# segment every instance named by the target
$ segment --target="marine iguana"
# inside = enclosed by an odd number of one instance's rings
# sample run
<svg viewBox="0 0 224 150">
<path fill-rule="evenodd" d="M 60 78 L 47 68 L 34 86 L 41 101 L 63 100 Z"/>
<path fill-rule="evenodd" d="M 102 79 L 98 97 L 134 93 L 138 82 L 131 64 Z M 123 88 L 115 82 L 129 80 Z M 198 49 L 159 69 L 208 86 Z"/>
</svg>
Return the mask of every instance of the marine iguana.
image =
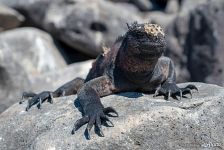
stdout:
<svg viewBox="0 0 224 150">
<path fill-rule="evenodd" d="M 33 104 L 38 104 L 40 108 L 42 102 L 48 99 L 52 103 L 53 98 L 56 97 L 65 96 L 77 93 L 79 102 L 83 110 L 83 117 L 75 122 L 72 132 L 73 133 L 86 123 L 88 123 L 86 128 L 87 134 L 87 138 L 91 138 L 89 133 L 94 124 L 98 128 L 101 136 L 104 136 L 101 127 L 102 123 L 108 121 L 113 125 L 108 117 L 110 113 L 115 113 L 117 117 L 119 115 L 114 108 L 110 107 L 105 108 L 100 101 L 100 97 L 106 96 L 115 93 L 129 91 L 148 92 L 155 91 L 154 96 L 163 95 L 168 99 L 172 96 L 173 97 L 180 96 L 180 100 L 183 95 L 188 94 L 192 95 L 190 91 L 194 89 L 198 91 L 197 87 L 191 84 L 183 88 L 179 88 L 176 84 L 176 80 L 174 64 L 170 58 L 162 56 L 166 46 L 165 35 L 163 30 L 159 25 L 147 23 L 141 24 L 134 22 L 133 24 L 129 25 L 126 34 L 117 39 L 111 48 L 106 50 L 101 54 L 97 58 L 93 64 L 85 80 L 80 78 L 77 78 L 65 84 L 53 92 L 45 91 L 38 94 L 27 92 L 23 93 L 23 97 L 30 98 L 28 101 L 28 105 L 26 109 L 28 111 Z"/>
</svg>

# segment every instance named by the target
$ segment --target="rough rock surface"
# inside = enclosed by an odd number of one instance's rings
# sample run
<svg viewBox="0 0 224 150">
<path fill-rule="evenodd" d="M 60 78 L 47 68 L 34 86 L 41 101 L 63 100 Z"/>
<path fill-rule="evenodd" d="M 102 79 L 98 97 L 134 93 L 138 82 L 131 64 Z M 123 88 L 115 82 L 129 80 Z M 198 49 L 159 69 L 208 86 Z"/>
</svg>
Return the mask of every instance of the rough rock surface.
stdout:
<svg viewBox="0 0 224 150">
<path fill-rule="evenodd" d="M 209 2 L 205 4 L 200 6 L 191 12 L 190 19 L 189 27 L 190 31 L 187 35 L 186 43 L 185 48 L 185 52 L 188 57 L 188 68 L 191 75 L 193 81 L 198 81 L 217 84 L 223 86 L 224 86 L 224 58 L 223 60 L 224 54 L 224 29 L 223 31 L 224 22 L 223 18 L 224 14 L 224 1 L 220 1 L 219 3 Z M 200 70 L 197 68 L 201 68 Z"/>
<path fill-rule="evenodd" d="M 6 5 L 10 7 L 16 8 L 25 7 L 23 6 L 28 6 L 33 3 L 41 1 L 45 1 L 49 2 L 51 0 L 0 0 L 0 3 Z"/>
<path fill-rule="evenodd" d="M 3 61 L 0 61 L 0 63 L 3 67 L 0 66 L 0 93 L 1 91 L 0 98 L 0 113 L 7 109 L 8 107 L 17 102 L 19 98 L 21 98 L 22 93 L 25 91 L 42 92 L 40 91 L 47 90 L 52 91 L 56 89 L 60 86 L 73 79 L 77 77 L 80 77 L 85 78 L 88 73 L 90 68 L 92 64 L 92 60 L 72 64 L 64 68 L 57 70 L 56 70 L 39 75 L 32 75 L 34 76 L 28 78 L 26 73 L 24 69 L 21 65 L 16 62 L 10 62 L 10 59 L 7 59 Z"/>
<path fill-rule="evenodd" d="M 193 93 L 193 99 L 184 98 L 180 101 L 175 100 L 165 101 L 162 97 L 152 98 L 152 95 L 137 93 L 124 93 L 105 97 L 101 99 L 105 106 L 113 106 L 118 111 L 120 116 L 112 119 L 115 126 L 111 128 L 103 127 L 105 137 L 98 137 L 92 130 L 92 140 L 86 140 L 84 134 L 85 127 L 80 128 L 74 135 L 70 135 L 74 122 L 82 116 L 76 107 L 74 107 L 75 96 L 59 98 L 54 100 L 54 104 L 44 103 L 39 111 L 35 106 L 28 112 L 25 111 L 26 104 L 15 104 L 0 115 L 0 146 L 2 150 L 15 149 L 27 149 L 31 150 L 54 149 L 204 149 L 208 148 L 213 149 L 224 149 L 224 130 L 223 126 L 224 122 L 224 88 L 214 85 L 199 83 L 194 83 L 199 89 L 199 93 Z"/>
<path fill-rule="evenodd" d="M 167 13 L 177 13 L 179 10 L 179 0 L 169 0 L 167 3 L 167 5 L 165 11 Z"/>
<path fill-rule="evenodd" d="M 224 23 L 223 19 L 224 9 L 224 1 L 220 0 L 210 0 L 212 1 L 203 0 L 195 1 L 187 0 L 183 2 L 182 8 L 180 13 L 171 25 L 167 27 L 167 34 L 168 32 L 167 41 L 167 55 L 173 59 L 178 69 L 182 74 L 179 81 L 197 81 L 217 84 L 224 86 L 223 63 L 223 46 L 224 34 L 222 28 Z"/>
<path fill-rule="evenodd" d="M 118 36 L 125 33 L 127 29 L 126 24 L 128 22 L 140 21 L 142 19 L 137 15 L 138 13 L 135 8 L 128 5 L 124 5 L 114 4 L 110 2 L 99 0 L 85 2 L 85 1 L 76 2 L 75 4 L 56 3 L 51 5 L 50 6 L 45 16 L 42 27 L 63 41 L 67 44 L 76 49 L 92 56 L 97 56 L 102 50 L 102 45 L 110 46 L 115 40 Z"/>
<path fill-rule="evenodd" d="M 0 6 L 0 31 L 14 28 L 20 26 L 25 19 L 21 14 L 17 12 L 17 11 L 5 6 L 1 5 Z"/>
<path fill-rule="evenodd" d="M 2 112 L 15 102 L 16 99 L 18 99 L 22 92 L 26 89 L 30 89 L 29 85 L 30 83 L 26 72 L 19 62 L 13 61 L 12 60 L 11 53 L 5 53 L 3 58 L 2 52 L 0 47 L 0 113 Z"/>
<path fill-rule="evenodd" d="M 143 18 L 144 16 L 145 20 L 150 19 L 150 22 L 155 23 L 160 25 L 165 29 L 173 22 L 176 17 L 176 14 L 169 14 L 159 11 L 151 11 L 153 12 L 145 13 L 144 12 Z"/>
<path fill-rule="evenodd" d="M 32 90 L 34 86 L 30 82 L 34 75 L 40 75 L 49 71 L 58 70 L 66 66 L 65 62 L 62 57 L 59 53 L 57 48 L 54 46 L 52 38 L 46 33 L 37 29 L 31 28 L 21 28 L 13 30 L 5 31 L 0 33 L 0 94 L 0 112 L 1 112 L 14 103 L 17 98 L 21 97 L 22 92 L 26 90 Z M 42 87 L 45 85 L 43 83 Z"/>
<path fill-rule="evenodd" d="M 200 5 L 205 3 L 209 1 L 210 0 L 182 0 L 181 7 L 181 13 L 186 14 L 187 14 L 192 10 L 196 8 Z M 211 1 L 215 1 L 217 0 L 213 0 Z"/>
<path fill-rule="evenodd" d="M 94 0 L 90 1 L 86 0 L 77 0 L 71 1 L 65 0 L 49 1 L 39 0 L 29 1 L 23 7 L 24 0 L 19 0 L 22 2 L 14 2 L 14 0 L 8 0 L 12 3 L 0 0 L 0 4 L 1 3 L 8 5 L 17 9 L 21 11 L 26 15 L 28 20 L 34 24 L 43 28 L 47 31 L 54 35 L 54 37 L 61 40 L 70 46 L 74 48 L 91 56 L 97 56 L 102 50 L 102 45 L 110 46 L 116 39 L 120 35 L 125 33 L 127 29 L 126 23 L 131 23 L 135 21 L 140 21 L 143 19 L 139 16 L 138 11 L 135 7 L 130 4 L 122 5 L 114 3 L 109 1 L 99 0 Z"/>
<path fill-rule="evenodd" d="M 55 46 L 52 37 L 43 31 L 33 28 L 29 28 L 25 27 L 27 28 L 21 28 L 8 31 L 7 31 L 0 33 L 0 51 L 3 59 L 5 55 L 10 56 L 11 56 L 10 60 L 13 61 L 18 62 L 23 66 L 27 73 L 30 76 L 43 73 L 50 71 L 56 70 L 62 68 L 66 66 L 66 64 L 64 60 L 60 54 L 58 49 Z"/>
<path fill-rule="evenodd" d="M 152 5 L 151 1 L 147 0 L 130 0 L 132 4 L 133 3 L 139 10 L 144 11 L 149 11 L 153 9 L 153 3 Z"/>
<path fill-rule="evenodd" d="M 85 79 L 92 65 L 93 60 L 89 60 L 87 61 L 75 63 L 70 65 L 65 68 L 58 70 L 49 72 L 44 74 L 40 76 L 34 76 L 32 80 L 31 78 L 31 83 L 33 86 L 33 91 L 35 92 L 39 92 L 47 90 L 51 91 L 55 90 L 62 85 L 71 80 L 77 77 L 80 77 Z"/>
</svg>

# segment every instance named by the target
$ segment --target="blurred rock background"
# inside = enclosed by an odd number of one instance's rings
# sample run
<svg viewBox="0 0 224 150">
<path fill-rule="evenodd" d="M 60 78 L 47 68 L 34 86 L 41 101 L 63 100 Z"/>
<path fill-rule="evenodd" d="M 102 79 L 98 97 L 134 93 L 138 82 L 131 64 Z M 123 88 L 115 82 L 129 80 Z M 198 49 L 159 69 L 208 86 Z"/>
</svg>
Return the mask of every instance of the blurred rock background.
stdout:
<svg viewBox="0 0 224 150">
<path fill-rule="evenodd" d="M 216 84 L 224 86 L 224 32 L 223 28 L 224 24 L 224 0 L 0 0 L 0 112 L 2 112 L 12 104 L 18 102 L 21 97 L 23 91 L 30 91 L 39 92 L 45 90 L 54 90 L 59 86 L 72 79 L 79 76 L 85 78 L 91 65 L 92 60 L 102 51 L 102 46 L 110 46 L 118 36 L 125 33 L 127 29 L 126 23 L 132 23 L 135 21 L 157 23 L 161 25 L 165 28 L 167 38 L 167 49 L 165 55 L 170 57 L 175 61 L 178 82 L 197 81 Z"/>
</svg>

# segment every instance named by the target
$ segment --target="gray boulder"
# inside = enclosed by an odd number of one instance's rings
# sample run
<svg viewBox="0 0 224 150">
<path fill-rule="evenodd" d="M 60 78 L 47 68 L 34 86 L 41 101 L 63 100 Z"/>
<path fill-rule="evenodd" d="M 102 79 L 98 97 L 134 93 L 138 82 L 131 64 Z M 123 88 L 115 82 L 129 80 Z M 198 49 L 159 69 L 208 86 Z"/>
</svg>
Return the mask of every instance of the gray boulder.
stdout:
<svg viewBox="0 0 224 150">
<path fill-rule="evenodd" d="M 146 21 L 147 19 L 151 21 L 149 22 L 155 23 L 160 25 L 165 29 L 167 29 L 172 22 L 173 22 L 177 15 L 175 14 L 170 14 L 160 11 L 150 11 L 152 12 L 144 13 L 143 17 L 144 17 Z"/>
<path fill-rule="evenodd" d="M 30 150 L 61 149 L 223 149 L 224 143 L 224 130 L 223 126 L 224 122 L 224 88 L 214 85 L 199 83 L 194 83 L 199 89 L 199 93 L 193 93 L 193 98 L 184 98 L 180 101 L 174 100 L 166 101 L 162 97 L 152 98 L 152 95 L 137 93 L 125 93 L 109 96 L 102 98 L 102 103 L 106 106 L 113 106 L 119 113 L 119 118 L 111 118 L 115 126 L 111 128 L 103 127 L 105 137 L 98 137 L 94 132 L 93 128 L 91 132 L 92 140 L 86 140 L 84 134 L 85 126 L 81 127 L 74 135 L 70 135 L 75 121 L 81 117 L 81 113 L 74 106 L 74 101 L 77 96 L 72 96 L 55 99 L 54 104 L 44 103 L 39 111 L 35 106 L 28 112 L 25 111 L 26 104 L 15 104 L 0 115 L 0 146 L 2 150 L 17 149 Z"/>
<path fill-rule="evenodd" d="M 194 1 L 188 0 L 190 1 L 185 0 L 183 3 L 182 8 L 180 13 L 174 21 L 168 26 L 167 31 L 168 34 L 167 39 L 167 55 L 173 59 L 178 65 L 177 66 L 181 72 L 186 72 L 181 74 L 183 75 L 179 81 L 197 81 L 217 84 L 224 86 L 223 61 L 223 55 L 224 57 L 223 48 L 223 36 L 224 34 L 222 28 L 224 23 L 223 19 L 224 7 L 224 1 L 220 0 L 212 0 L 210 1 L 206 0 Z"/>
<path fill-rule="evenodd" d="M 21 95 L 23 91 L 29 90 L 29 91 L 33 89 L 33 84 L 31 84 L 31 79 L 38 75 L 51 71 L 58 70 L 65 67 L 66 65 L 65 61 L 59 53 L 57 48 L 54 45 L 52 38 L 46 33 L 37 29 L 31 28 L 19 28 L 21 29 L 16 29 L 8 31 L 1 32 L 0 35 L 0 96 L 0 112 L 1 112 L 11 105 L 16 102 Z"/>
<path fill-rule="evenodd" d="M 181 8 L 181 13 L 186 15 L 187 14 L 192 10 L 193 10 L 199 6 L 200 5 L 208 2 L 210 0 L 182 0 L 182 2 L 180 8 L 181 6 L 180 10 Z M 213 0 L 212 0 L 212 1 L 216 2 Z"/>
<path fill-rule="evenodd" d="M 224 41 L 224 32 L 223 30 L 224 22 L 223 18 L 224 14 L 224 1 L 222 1 L 215 3 L 211 1 L 197 8 L 191 12 L 190 19 L 189 27 L 190 31 L 187 35 L 186 43 L 185 48 L 185 52 L 188 56 L 188 67 L 193 81 L 198 81 L 217 84 L 223 86 L 224 86 Z"/>
<path fill-rule="evenodd" d="M 8 31 L 7 31 L 0 33 L 0 48 L 2 56 L 3 58 L 6 54 L 7 56 L 11 56 L 11 61 L 19 62 L 24 68 L 24 69 L 28 75 L 32 76 L 33 75 L 40 74 L 62 68 L 66 66 L 66 64 L 63 58 L 54 44 L 52 37 L 50 36 L 46 33 L 45 32 L 35 28 L 29 28 L 25 27 L 27 28 L 21 28 Z"/>
<path fill-rule="evenodd" d="M 25 18 L 19 13 L 17 11 L 5 6 L 1 5 L 0 6 L 0 31 L 6 30 L 9 29 L 15 28 L 19 26 L 24 22 Z"/>
<path fill-rule="evenodd" d="M 153 6 L 150 0 L 110 0 L 108 1 L 123 3 L 129 3 L 135 5 L 139 10 L 144 11 L 149 11 L 153 9 Z"/>
<path fill-rule="evenodd" d="M 12 60 L 11 53 L 4 54 L 4 58 L 2 54 L 1 47 L 0 49 L 0 94 L 0 113 L 4 111 L 6 109 L 11 105 L 15 103 L 20 96 L 21 98 L 21 93 L 26 89 L 30 89 L 29 85 L 30 85 L 29 79 L 26 72 L 19 62 L 13 61 Z"/>
<path fill-rule="evenodd" d="M 52 0 L 0 0 L 0 3 L 7 6 L 18 9 L 22 8 L 26 8 L 35 3 L 42 2 L 46 2 L 48 3 L 52 1 Z M 60 0 L 53 0 L 55 1 L 62 1 Z M 63 0 L 65 1 L 67 0 Z"/>
<path fill-rule="evenodd" d="M 56 90 L 59 87 L 69 81 L 77 77 L 80 77 L 85 78 L 88 73 L 90 68 L 91 68 L 93 60 L 82 62 L 72 64 L 66 67 L 61 69 L 48 72 L 41 74 L 29 76 L 26 72 L 21 64 L 16 62 L 11 62 L 11 57 L 10 55 L 8 60 L 6 57 L 4 61 L 0 61 L 0 93 L 1 91 L 0 98 L 0 113 L 7 109 L 10 106 L 15 103 L 17 103 L 19 98 L 21 98 L 23 92 L 26 91 L 30 91 L 38 93 L 45 90 L 52 91 Z"/>
<path fill-rule="evenodd" d="M 80 1 L 73 4 L 57 3 L 52 4 L 48 9 L 48 11 L 45 16 L 42 25 L 43 28 L 51 33 L 63 41 L 70 46 L 82 52 L 92 56 L 97 56 L 102 50 L 102 45 L 106 45 L 109 46 L 114 43 L 114 42 L 118 36 L 123 34 L 127 31 L 126 23 L 131 23 L 135 21 L 141 21 L 141 19 L 138 15 L 138 11 L 130 5 L 123 5 L 115 4 L 108 1 L 97 0 L 93 1 Z"/>
<path fill-rule="evenodd" d="M 153 5 L 150 0 L 130 0 L 139 10 L 144 11 L 148 11 L 153 10 Z"/>
<path fill-rule="evenodd" d="M 32 1 L 20 0 L 19 2 L 15 2 L 15 0 L 0 0 L 0 3 L 6 4 L 23 12 L 26 16 L 29 21 L 38 26 L 44 29 L 54 35 L 54 37 L 62 41 L 75 49 L 87 54 L 91 56 L 97 56 L 102 50 L 102 46 L 105 45 L 110 46 L 115 40 L 118 36 L 125 33 L 127 29 L 126 27 L 126 23 L 131 23 L 135 21 L 142 21 L 142 18 L 139 16 L 137 8 L 129 4 L 122 5 L 108 1 L 102 0 L 94 0 L 90 1 L 86 0 L 58 0 L 54 1 L 46 0 L 36 0 Z M 27 3 L 23 5 L 23 3 Z"/>
<path fill-rule="evenodd" d="M 179 4 L 179 0 L 169 0 L 167 3 L 167 5 L 165 9 L 165 12 L 168 13 L 172 14 L 173 13 L 177 13 L 179 10 L 179 6 L 180 8 Z"/>
<path fill-rule="evenodd" d="M 53 91 L 55 90 L 62 85 L 69 81 L 70 81 L 75 78 L 80 77 L 85 79 L 92 65 L 93 60 L 88 60 L 88 61 L 73 63 L 75 64 L 71 64 L 66 67 L 59 70 L 52 71 L 38 76 L 36 76 L 31 79 L 31 83 L 33 88 L 33 92 L 39 92 L 48 90 L 49 91 Z"/>
</svg>

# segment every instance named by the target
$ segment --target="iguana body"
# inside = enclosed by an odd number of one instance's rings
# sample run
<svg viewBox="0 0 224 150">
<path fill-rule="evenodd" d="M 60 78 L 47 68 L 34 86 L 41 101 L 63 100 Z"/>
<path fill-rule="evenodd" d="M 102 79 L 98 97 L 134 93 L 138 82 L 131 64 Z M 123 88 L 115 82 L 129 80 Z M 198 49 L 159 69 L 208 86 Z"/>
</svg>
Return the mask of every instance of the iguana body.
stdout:
<svg viewBox="0 0 224 150">
<path fill-rule="evenodd" d="M 78 98 L 83 110 L 84 115 L 81 119 L 77 120 L 74 126 L 73 132 L 83 125 L 87 123 L 87 132 L 89 137 L 89 132 L 94 125 L 99 128 L 100 135 L 104 136 L 101 129 L 101 121 L 109 121 L 108 116 L 107 118 L 108 113 L 113 113 L 117 114 L 117 112 L 111 107 L 104 108 L 100 100 L 101 97 L 115 93 L 129 91 L 148 92 L 155 91 L 155 97 L 159 94 L 165 95 L 168 100 L 170 96 L 178 96 L 182 97 L 182 94 L 191 93 L 191 89 L 198 89 L 193 85 L 189 85 L 185 88 L 180 88 L 176 85 L 174 65 L 170 58 L 162 56 L 166 45 L 164 33 L 159 25 L 146 23 L 142 24 L 134 23 L 130 26 L 128 26 L 128 31 L 124 36 L 119 38 L 111 48 L 100 55 L 98 57 L 94 63 L 86 79 L 84 80 L 80 78 L 75 79 L 65 84 L 54 92 L 50 92 L 46 91 L 39 94 L 29 93 L 24 94 L 25 97 L 32 97 L 29 101 L 27 108 L 27 111 L 35 102 L 41 104 L 43 100 L 50 99 L 56 97 L 74 94 L 78 93 Z"/>
</svg>

